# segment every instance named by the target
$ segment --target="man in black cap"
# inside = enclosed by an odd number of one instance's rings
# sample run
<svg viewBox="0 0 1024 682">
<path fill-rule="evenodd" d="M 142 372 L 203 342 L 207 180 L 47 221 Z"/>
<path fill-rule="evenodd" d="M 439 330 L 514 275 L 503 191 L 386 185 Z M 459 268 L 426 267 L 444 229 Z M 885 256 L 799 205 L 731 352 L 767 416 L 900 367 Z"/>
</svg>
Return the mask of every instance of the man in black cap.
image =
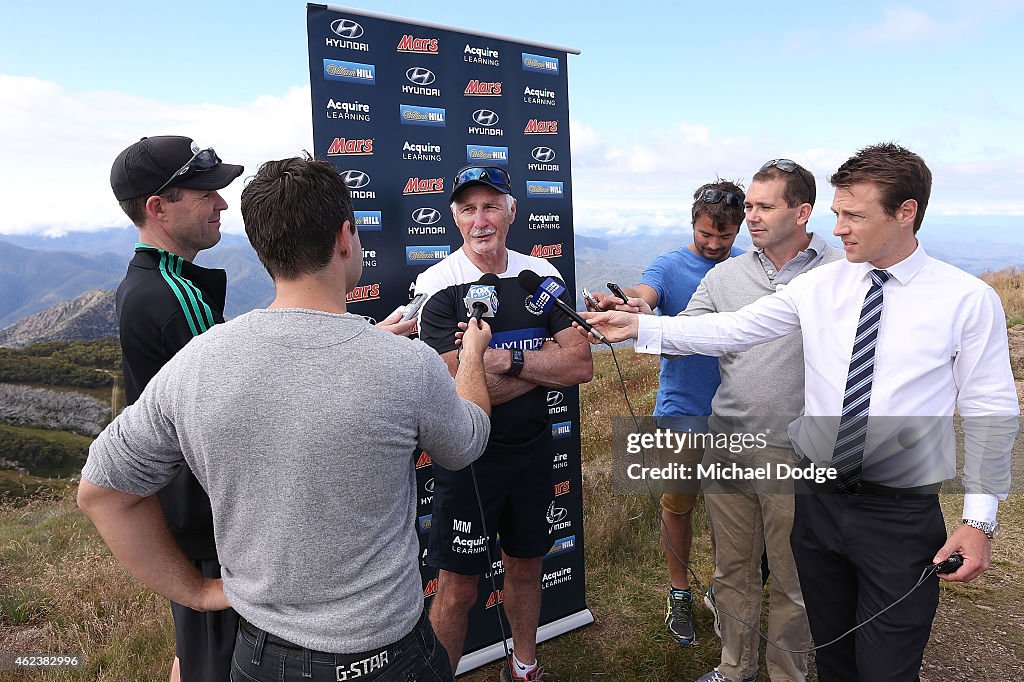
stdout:
<svg viewBox="0 0 1024 682">
<path fill-rule="evenodd" d="M 507 171 L 501 167 L 472 165 L 456 173 L 449 203 L 464 243 L 460 249 L 418 275 L 415 292 L 430 295 L 421 311 L 420 338 L 439 353 L 454 376 L 459 365 L 455 334 L 469 313 L 464 300 L 471 287 L 487 272 L 498 276 L 496 315 L 489 320 L 494 335 L 484 357 L 488 392 L 492 406 L 490 436 L 484 453 L 471 468 L 451 472 L 435 464 L 432 521 L 426 563 L 439 569 L 438 587 L 429 616 L 455 671 L 463 651 L 470 610 L 477 601 L 479 576 L 493 569 L 488 554 L 496 547 L 495 536 L 500 536 L 504 586 L 504 607 L 512 632 L 514 654 L 500 674 L 504 682 L 538 682 L 545 675 L 534 654 L 540 609 L 542 560 L 552 546 L 553 485 L 552 472 L 554 446 L 547 404 L 548 389 L 589 382 L 593 371 L 590 349 L 572 337 L 571 319 L 556 307 L 524 304 L 524 291 L 516 280 L 520 273 L 531 270 L 539 278 L 547 278 L 562 300 L 573 306 L 572 293 L 565 290 L 558 272 L 549 261 L 507 249 L 505 242 L 517 208 Z M 476 482 L 483 505 L 484 520 L 475 495 Z"/>
<path fill-rule="evenodd" d="M 159 369 L 193 338 L 223 320 L 227 276 L 223 270 L 202 268 L 192 262 L 198 252 L 213 246 L 220 240 L 220 213 L 228 207 L 219 192 L 243 172 L 243 166 L 223 163 L 212 148 L 202 149 L 187 136 L 158 136 L 143 138 L 120 153 L 111 166 L 110 184 L 121 207 L 140 231 L 136 251 L 116 295 L 126 403 L 133 404 Z M 171 673 L 172 682 L 179 678 L 192 682 L 221 682 L 228 678 L 238 620 L 234 610 L 201 613 L 172 602 L 177 654 Z M 220 578 L 209 498 L 189 468 L 183 466 L 172 482 L 159 492 L 159 499 L 176 542 L 205 576 Z"/>
</svg>

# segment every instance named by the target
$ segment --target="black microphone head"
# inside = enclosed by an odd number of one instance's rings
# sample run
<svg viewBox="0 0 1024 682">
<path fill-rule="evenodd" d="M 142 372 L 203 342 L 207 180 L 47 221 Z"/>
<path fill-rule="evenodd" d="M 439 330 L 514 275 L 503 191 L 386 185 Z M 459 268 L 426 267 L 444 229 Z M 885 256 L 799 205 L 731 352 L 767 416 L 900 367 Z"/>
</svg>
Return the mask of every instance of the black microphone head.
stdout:
<svg viewBox="0 0 1024 682">
<path fill-rule="evenodd" d="M 529 293 L 533 294 L 540 288 L 543 281 L 541 277 L 536 273 L 530 270 L 522 270 L 517 277 L 517 280 L 520 286 Z"/>
<path fill-rule="evenodd" d="M 497 292 L 500 287 L 500 279 L 495 273 L 487 273 L 482 276 L 478 282 L 481 285 L 494 287 Z"/>
</svg>

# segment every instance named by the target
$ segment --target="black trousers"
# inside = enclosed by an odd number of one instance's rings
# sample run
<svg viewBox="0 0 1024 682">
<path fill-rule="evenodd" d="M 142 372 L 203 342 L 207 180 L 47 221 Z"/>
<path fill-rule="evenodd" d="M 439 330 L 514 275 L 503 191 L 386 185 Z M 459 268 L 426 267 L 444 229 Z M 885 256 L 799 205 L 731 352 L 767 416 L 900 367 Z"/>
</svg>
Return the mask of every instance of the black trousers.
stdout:
<svg viewBox="0 0 1024 682">
<path fill-rule="evenodd" d="M 893 496 L 830 494 L 796 494 L 794 525 L 791 540 L 814 644 L 820 645 L 833 640 L 902 597 L 915 584 L 947 537 L 937 495 Z M 938 603 L 938 578 L 932 575 L 899 604 L 847 637 L 815 653 L 819 682 L 910 682 L 918 680 L 922 658 Z"/>
<path fill-rule="evenodd" d="M 233 609 L 211 612 L 198 612 L 181 605 L 171 602 L 175 630 L 176 654 L 180 663 L 180 679 L 184 682 L 223 682 L 228 679 L 238 626 L 238 615 Z M 211 578 L 221 577 L 219 560 L 215 559 L 193 560 L 193 564 L 205 576 Z"/>
</svg>

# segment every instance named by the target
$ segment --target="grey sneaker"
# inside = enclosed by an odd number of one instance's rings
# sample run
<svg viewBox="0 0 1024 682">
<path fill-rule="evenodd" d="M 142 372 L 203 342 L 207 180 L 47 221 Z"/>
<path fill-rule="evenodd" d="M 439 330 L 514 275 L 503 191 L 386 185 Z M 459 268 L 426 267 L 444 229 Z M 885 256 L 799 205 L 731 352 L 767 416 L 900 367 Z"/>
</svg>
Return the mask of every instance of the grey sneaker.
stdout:
<svg viewBox="0 0 1024 682">
<path fill-rule="evenodd" d="M 734 682 L 716 669 L 701 677 L 695 682 Z M 743 678 L 742 682 L 756 682 L 758 675 L 756 669 L 750 677 Z"/>
<path fill-rule="evenodd" d="M 692 607 L 693 597 L 689 590 L 670 589 L 667 602 L 665 623 L 669 631 L 677 642 L 683 646 L 697 645 L 692 615 Z"/>
<path fill-rule="evenodd" d="M 703 604 L 713 613 L 713 628 L 716 635 L 721 640 L 720 618 L 713 591 L 713 585 L 709 587 L 709 588 L 703 599 Z"/>
</svg>

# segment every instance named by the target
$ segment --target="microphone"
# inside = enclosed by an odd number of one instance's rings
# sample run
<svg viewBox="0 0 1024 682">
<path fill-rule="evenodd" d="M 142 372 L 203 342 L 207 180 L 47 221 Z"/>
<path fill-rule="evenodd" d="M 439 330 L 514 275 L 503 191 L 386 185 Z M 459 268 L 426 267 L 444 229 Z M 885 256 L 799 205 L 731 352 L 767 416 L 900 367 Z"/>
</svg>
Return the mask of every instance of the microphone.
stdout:
<svg viewBox="0 0 1024 682">
<path fill-rule="evenodd" d="M 533 271 L 523 269 L 517 277 L 518 284 L 528 292 L 532 293 L 531 297 L 527 299 L 526 306 L 530 312 L 538 315 L 548 311 L 552 305 L 558 306 L 562 311 L 586 330 L 592 334 L 602 343 L 610 345 L 602 333 L 591 325 L 575 310 L 559 298 L 566 289 L 553 278 L 549 277 L 543 279 Z"/>
<path fill-rule="evenodd" d="M 498 299 L 497 294 L 500 283 L 499 277 L 492 273 L 485 273 L 476 284 L 471 285 L 464 299 L 464 303 L 470 312 L 469 317 L 479 321 L 481 317 L 494 317 L 498 309 Z"/>
</svg>

